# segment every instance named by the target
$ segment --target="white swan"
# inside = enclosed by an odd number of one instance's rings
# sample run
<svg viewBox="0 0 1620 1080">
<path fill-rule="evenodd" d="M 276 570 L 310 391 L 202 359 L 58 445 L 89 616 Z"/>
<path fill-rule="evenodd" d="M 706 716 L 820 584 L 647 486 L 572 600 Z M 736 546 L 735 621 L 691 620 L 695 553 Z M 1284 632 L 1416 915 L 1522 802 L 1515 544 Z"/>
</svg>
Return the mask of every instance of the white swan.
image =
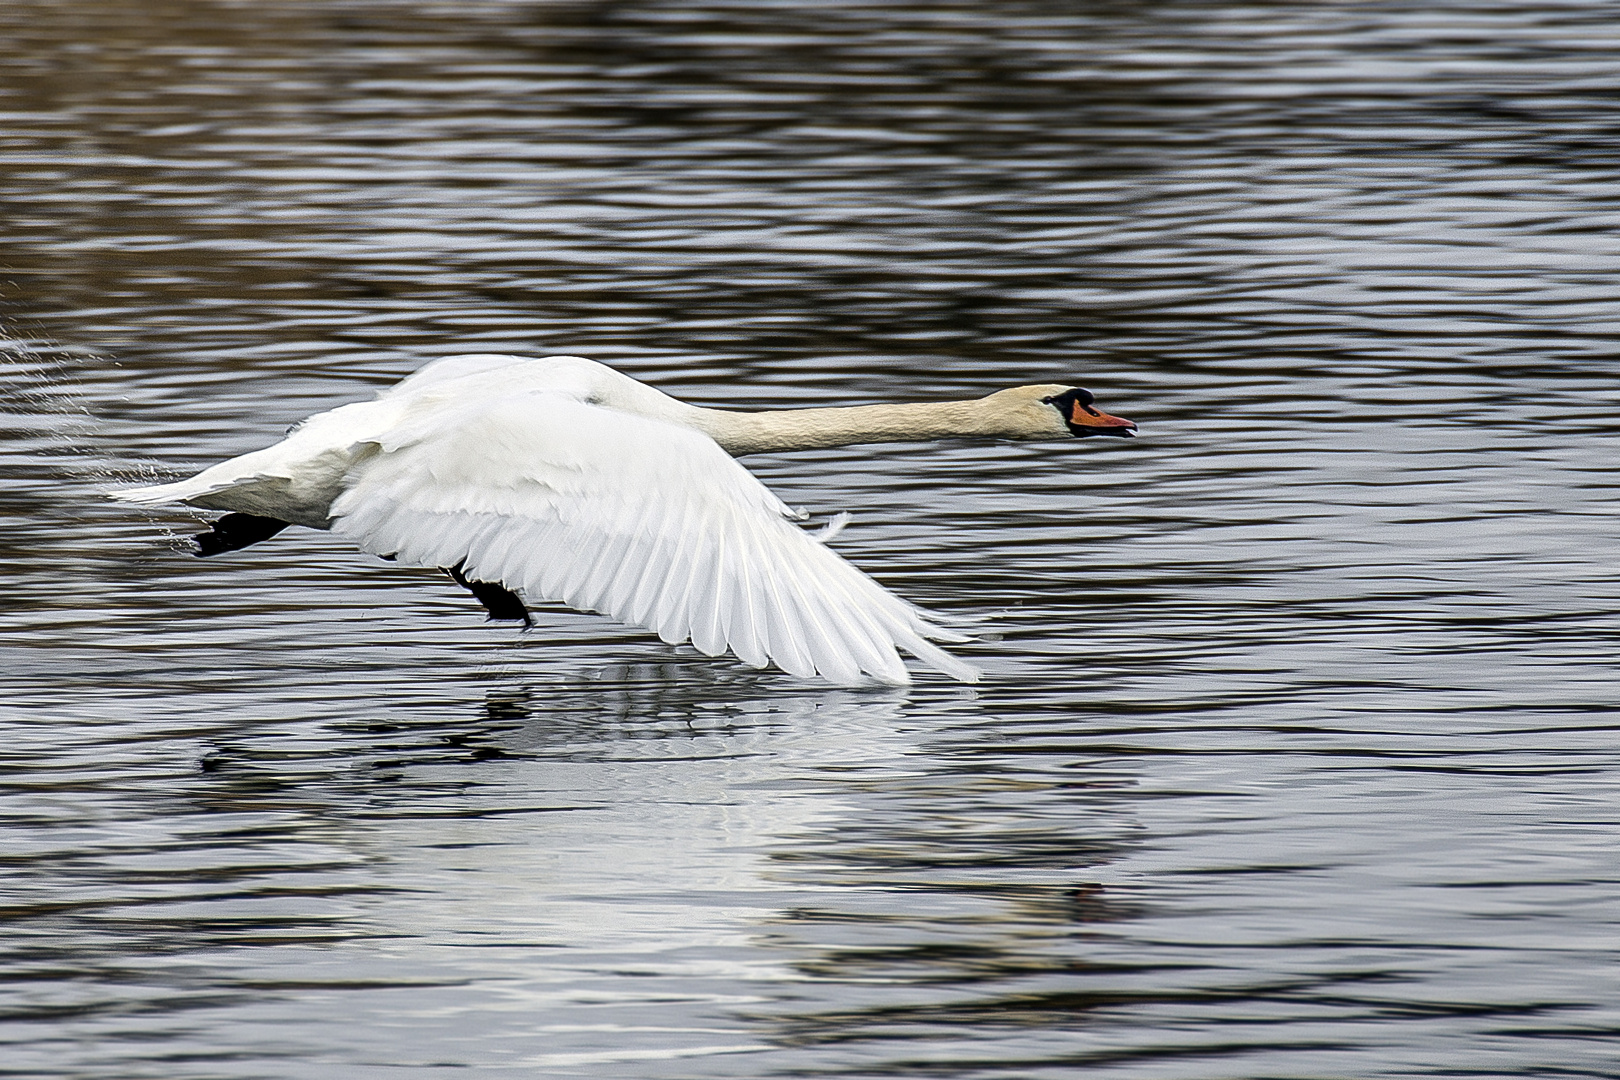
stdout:
<svg viewBox="0 0 1620 1080">
<path fill-rule="evenodd" d="M 1130 434 L 1135 424 L 1097 411 L 1087 390 L 1055 385 L 1017 387 L 970 401 L 746 413 L 694 407 L 586 358 L 471 354 L 436 360 L 368 402 L 349 404 L 307 419 L 276 445 L 217 464 L 187 480 L 114 492 L 119 500 L 150 505 L 176 502 L 230 512 L 197 540 L 204 555 L 245 547 L 294 524 L 333 531 L 370 553 L 408 565 L 445 568 L 497 618 L 530 619 L 518 595 L 603 613 L 716 656 L 729 649 L 746 664 L 851 684 L 865 674 L 894 685 L 910 681 L 895 646 L 965 682 L 978 673 L 928 640 L 965 641 L 883 587 L 794 524 L 795 514 L 729 455 L 874 442 L 973 437 L 1028 440 Z"/>
</svg>

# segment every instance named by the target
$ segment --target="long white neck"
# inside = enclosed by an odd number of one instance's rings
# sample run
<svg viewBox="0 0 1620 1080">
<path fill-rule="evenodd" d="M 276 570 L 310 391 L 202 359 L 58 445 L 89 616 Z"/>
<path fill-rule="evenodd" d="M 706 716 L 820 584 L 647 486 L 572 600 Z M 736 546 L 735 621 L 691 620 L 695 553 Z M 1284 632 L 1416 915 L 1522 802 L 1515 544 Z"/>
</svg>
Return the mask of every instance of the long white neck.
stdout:
<svg viewBox="0 0 1620 1080">
<path fill-rule="evenodd" d="M 984 398 L 974 400 L 913 404 L 881 404 L 868 406 L 741 412 L 693 407 L 686 421 L 708 434 L 732 455 L 833 447 L 867 443 L 932 440 L 957 437 L 1018 437 L 1020 433 L 1009 429 Z"/>
</svg>

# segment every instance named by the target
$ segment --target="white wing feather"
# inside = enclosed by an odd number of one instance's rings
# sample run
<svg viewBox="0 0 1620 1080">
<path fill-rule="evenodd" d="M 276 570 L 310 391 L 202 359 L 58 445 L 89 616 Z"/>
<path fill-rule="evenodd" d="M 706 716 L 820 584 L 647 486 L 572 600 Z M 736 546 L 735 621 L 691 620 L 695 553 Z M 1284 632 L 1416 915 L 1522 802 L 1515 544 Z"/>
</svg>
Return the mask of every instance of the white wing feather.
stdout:
<svg viewBox="0 0 1620 1080">
<path fill-rule="evenodd" d="M 370 552 L 417 566 L 457 566 L 470 578 L 498 583 L 533 600 L 557 601 L 650 629 L 671 644 L 689 641 L 709 656 L 730 650 L 753 667 L 773 662 L 791 674 L 851 682 L 866 674 L 895 685 L 909 680 L 896 646 L 960 680 L 976 682 L 977 672 L 926 639 L 963 640 L 891 593 L 788 520 L 793 512 L 704 433 L 677 424 L 585 403 L 567 393 L 529 389 L 493 398 L 439 400 L 432 408 L 413 409 L 373 440 L 379 451 L 354 468 L 331 507 L 332 531 Z"/>
</svg>

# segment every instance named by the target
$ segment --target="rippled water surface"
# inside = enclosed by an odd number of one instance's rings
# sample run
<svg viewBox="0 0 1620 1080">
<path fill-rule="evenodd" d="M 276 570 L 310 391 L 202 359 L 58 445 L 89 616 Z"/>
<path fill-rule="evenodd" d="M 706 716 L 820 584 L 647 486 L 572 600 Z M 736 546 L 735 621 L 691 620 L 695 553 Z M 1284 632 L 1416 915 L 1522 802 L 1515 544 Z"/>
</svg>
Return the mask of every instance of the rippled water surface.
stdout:
<svg viewBox="0 0 1620 1080">
<path fill-rule="evenodd" d="M 1620 782 L 1615 462 L 1620 459 L 1620 21 L 1605 3 L 1294 4 L 635 0 L 591 3 L 14 0 L 0 7 L 0 293 L 4 308 L 0 660 L 0 1076 L 91 1078 L 1279 1077 L 1620 1076 Z M 108 504 L 109 481 L 172 475 L 267 443 L 307 413 L 365 396 L 435 356 L 471 350 L 588 354 L 695 402 L 746 407 L 948 398 L 1054 379 L 1087 385 L 1143 437 L 1071 444 L 887 446 L 749 459 L 789 503 L 856 516 L 838 548 L 899 592 L 985 628 L 963 652 L 989 672 L 973 689 L 923 673 L 910 690 L 838 689 L 709 659 L 600 619 L 548 609 L 530 634 L 493 626 L 444 578 L 382 564 L 305 529 L 208 563 L 178 550 L 192 519 Z"/>
</svg>

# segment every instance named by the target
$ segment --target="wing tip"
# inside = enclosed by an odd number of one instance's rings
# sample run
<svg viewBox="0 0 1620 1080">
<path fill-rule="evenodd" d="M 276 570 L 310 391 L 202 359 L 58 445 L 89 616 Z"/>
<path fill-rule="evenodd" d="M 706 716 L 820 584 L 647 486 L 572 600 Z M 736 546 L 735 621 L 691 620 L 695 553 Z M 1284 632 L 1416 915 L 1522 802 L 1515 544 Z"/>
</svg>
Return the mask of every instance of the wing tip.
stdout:
<svg viewBox="0 0 1620 1080">
<path fill-rule="evenodd" d="M 903 636 L 898 643 L 924 664 L 963 683 L 976 684 L 982 679 L 982 671 L 934 644 L 919 632 Z M 929 631 L 928 636 L 938 636 L 931 632 L 939 628 L 924 625 L 918 631 Z"/>
</svg>

